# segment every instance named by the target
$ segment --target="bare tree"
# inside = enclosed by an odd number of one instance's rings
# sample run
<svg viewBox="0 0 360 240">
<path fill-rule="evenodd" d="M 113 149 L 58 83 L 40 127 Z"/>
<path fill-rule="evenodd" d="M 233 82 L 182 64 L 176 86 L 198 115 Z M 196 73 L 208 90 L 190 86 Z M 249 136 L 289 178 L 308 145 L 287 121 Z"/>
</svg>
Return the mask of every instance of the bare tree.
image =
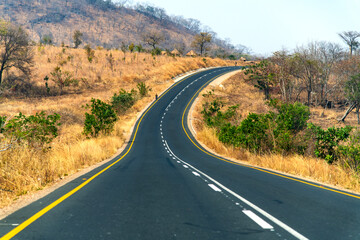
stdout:
<svg viewBox="0 0 360 240">
<path fill-rule="evenodd" d="M 208 46 L 211 42 L 212 40 L 212 36 L 210 33 L 206 32 L 201 32 L 201 33 L 195 36 L 193 41 L 192 43 L 192 47 L 196 48 L 200 53 L 201 57 L 202 56 L 204 52 L 208 50 Z"/>
<path fill-rule="evenodd" d="M 307 92 L 307 105 L 310 106 L 312 102 L 312 95 L 318 82 L 320 73 L 319 68 L 319 64 L 317 60 L 313 57 L 311 46 L 309 48 L 303 47 L 296 49 L 293 59 L 294 68 L 293 70 L 293 74 L 296 78 L 301 79 L 304 85 Z"/>
<path fill-rule="evenodd" d="M 153 49 L 156 49 L 159 44 L 165 40 L 165 37 L 163 33 L 158 31 L 152 30 L 153 31 L 146 32 L 143 36 L 143 40 L 146 44 L 150 45 Z"/>
<path fill-rule="evenodd" d="M 292 101 L 292 98 L 295 86 L 295 78 L 292 74 L 293 68 L 292 60 L 292 56 L 286 50 L 282 50 L 277 52 L 273 53 L 273 55 L 270 59 L 271 62 L 275 64 L 276 67 L 273 67 L 274 76 L 276 80 L 275 81 L 279 86 L 281 92 L 282 98 L 283 101 L 288 102 Z"/>
<path fill-rule="evenodd" d="M 15 68 L 22 72 L 25 76 L 29 76 L 31 71 L 31 67 L 33 63 L 33 56 L 30 45 L 30 41 L 28 36 L 26 32 L 21 28 L 4 21 L 0 21 L 0 86 L 3 80 L 3 72 L 12 68 Z"/>
<path fill-rule="evenodd" d="M 360 37 L 360 33 L 355 31 L 345 31 L 343 32 L 338 34 L 347 45 L 349 46 L 350 56 L 352 56 L 353 50 L 354 50 L 359 46 L 359 42 L 356 39 Z"/>
<path fill-rule="evenodd" d="M 337 77 L 330 87 L 329 83 L 330 77 L 333 73 L 335 64 L 342 60 L 343 60 L 344 53 L 341 47 L 337 44 L 332 43 L 322 41 L 324 42 L 314 42 L 309 44 L 309 48 L 311 52 L 312 58 L 316 60 L 318 64 L 318 67 L 320 72 L 318 85 L 319 89 L 317 90 L 320 95 L 320 105 L 327 106 L 328 94 L 336 88 L 338 88 L 341 81 Z"/>
</svg>

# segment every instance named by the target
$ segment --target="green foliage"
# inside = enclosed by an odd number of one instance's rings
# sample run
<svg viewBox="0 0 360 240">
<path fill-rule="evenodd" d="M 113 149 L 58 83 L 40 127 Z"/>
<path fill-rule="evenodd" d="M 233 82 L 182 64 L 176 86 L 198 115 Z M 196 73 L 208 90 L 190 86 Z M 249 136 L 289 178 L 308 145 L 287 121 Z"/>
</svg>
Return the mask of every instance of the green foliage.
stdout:
<svg viewBox="0 0 360 240">
<path fill-rule="evenodd" d="M 145 51 L 144 50 L 143 46 L 140 44 L 135 46 L 135 50 L 140 53 L 141 52 Z"/>
<path fill-rule="evenodd" d="M 45 83 L 45 87 L 48 95 L 50 94 L 50 89 L 48 83 L 49 77 L 47 76 L 46 75 L 44 79 Z"/>
<path fill-rule="evenodd" d="M 62 71 L 60 67 L 56 67 L 53 72 L 50 73 L 51 77 L 51 80 L 59 87 L 60 95 L 62 94 L 64 88 L 69 86 L 78 84 L 78 80 L 74 79 L 71 73 L 67 71 Z M 46 82 L 46 83 L 48 82 L 44 79 Z"/>
<path fill-rule="evenodd" d="M 0 132 L 1 134 L 4 130 L 5 125 L 7 117 L 6 119 L 6 116 L 0 116 Z"/>
<path fill-rule="evenodd" d="M 159 48 L 154 48 L 154 50 L 153 48 L 151 52 L 152 56 L 156 56 L 161 55 L 162 50 Z"/>
<path fill-rule="evenodd" d="M 79 30 L 75 30 L 73 34 L 73 39 L 75 47 L 76 48 L 78 48 L 82 43 L 83 32 L 82 34 Z"/>
<path fill-rule="evenodd" d="M 95 51 L 93 50 L 92 49 L 90 45 L 88 44 L 84 47 L 87 57 L 87 58 L 90 63 L 92 63 L 93 60 L 95 56 Z"/>
<path fill-rule="evenodd" d="M 61 126 L 59 122 L 61 116 L 55 113 L 47 116 L 46 117 L 46 113 L 43 111 L 34 115 L 26 116 L 20 113 L 16 116 L 8 121 L 1 131 L 5 137 L 11 140 L 20 144 L 25 142 L 28 146 L 35 147 L 41 147 L 52 142 L 52 140 L 58 136 L 58 130 L 57 126 Z M 3 117 L 1 120 L 3 126 L 6 119 Z"/>
<path fill-rule="evenodd" d="M 151 88 L 149 86 L 145 86 L 147 85 L 143 82 L 139 82 L 137 85 L 138 90 L 141 97 L 143 97 L 147 96 L 149 91 L 151 91 Z"/>
<path fill-rule="evenodd" d="M 305 105 L 298 102 L 294 103 L 295 104 L 285 103 L 280 103 L 280 105 L 278 101 L 271 100 L 269 104 L 271 106 L 277 109 L 278 113 L 276 117 L 276 122 L 280 128 L 284 129 L 289 130 L 294 133 L 296 133 L 300 131 L 305 129 L 307 125 L 307 121 L 309 120 L 310 116 L 310 111 L 309 107 L 305 106 Z"/>
<path fill-rule="evenodd" d="M 343 146 L 340 145 L 338 151 L 339 149 L 339 153 L 340 157 L 345 161 L 346 167 L 348 167 L 358 172 L 360 172 L 360 132 L 358 131 L 352 136 L 350 136 L 350 140 L 347 145 Z"/>
<path fill-rule="evenodd" d="M 118 114 L 122 114 L 126 112 L 129 108 L 133 106 L 136 100 L 135 98 L 136 94 L 136 91 L 134 90 L 130 91 L 132 92 L 127 92 L 123 89 L 121 89 L 119 93 L 120 94 L 117 94 L 115 93 L 111 100 L 111 104 L 112 106 Z"/>
<path fill-rule="evenodd" d="M 131 53 L 133 53 L 135 48 L 135 47 L 134 43 L 131 43 L 128 48 Z"/>
<path fill-rule="evenodd" d="M 219 134 L 219 140 L 225 143 L 230 144 L 236 147 L 240 146 L 247 149 L 251 151 L 257 152 L 263 149 L 264 151 L 264 146 L 266 146 L 265 142 L 267 138 L 267 121 L 268 115 L 250 113 L 247 118 L 243 120 L 239 126 L 232 126 L 229 124 L 224 125 L 221 130 Z"/>
<path fill-rule="evenodd" d="M 98 99 L 91 99 L 91 103 L 90 107 L 87 103 L 86 108 L 90 108 L 91 113 L 85 113 L 85 123 L 84 127 L 83 134 L 87 136 L 96 137 L 101 133 L 105 134 L 109 134 L 113 131 L 114 125 L 117 120 L 116 114 L 112 106 Z"/>
<path fill-rule="evenodd" d="M 339 143 L 349 138 L 352 127 L 348 126 L 344 128 L 338 128 L 332 127 L 325 130 L 321 129 L 320 127 L 313 124 L 309 124 L 308 128 L 312 130 L 315 135 L 316 142 L 315 145 L 315 154 L 317 157 L 325 159 L 330 164 L 337 160 L 339 156 L 337 151 L 339 146 Z"/>
<path fill-rule="evenodd" d="M 225 143 L 230 144 L 236 147 L 242 147 L 254 152 L 265 151 L 273 151 L 282 153 L 297 152 L 303 154 L 306 148 L 306 142 L 299 133 L 305 129 L 310 116 L 309 108 L 299 103 L 292 104 L 282 103 L 273 100 L 268 104 L 275 108 L 278 112 L 270 112 L 266 114 L 258 114 L 252 113 L 237 126 L 230 123 L 235 115 L 237 106 L 230 107 L 226 112 L 222 112 L 223 103 L 217 99 L 209 103 L 204 103 L 202 114 L 205 122 L 208 126 L 217 128 L 218 132 L 219 140 Z M 203 95 L 206 97 L 210 96 L 212 92 Z"/>
<path fill-rule="evenodd" d="M 268 60 L 264 60 L 257 64 L 253 65 L 246 69 L 244 73 L 249 76 L 249 81 L 252 81 L 254 84 L 254 86 L 264 92 L 265 98 L 265 99 L 269 99 L 270 97 L 270 91 L 271 87 L 275 84 L 275 75 L 272 70 L 270 62 Z"/>
</svg>

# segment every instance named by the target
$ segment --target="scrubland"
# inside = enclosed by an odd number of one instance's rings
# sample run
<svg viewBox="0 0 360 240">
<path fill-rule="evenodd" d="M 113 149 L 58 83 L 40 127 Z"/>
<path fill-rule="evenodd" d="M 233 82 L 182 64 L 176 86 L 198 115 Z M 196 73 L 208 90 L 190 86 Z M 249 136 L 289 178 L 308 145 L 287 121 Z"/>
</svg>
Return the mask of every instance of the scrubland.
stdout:
<svg viewBox="0 0 360 240">
<path fill-rule="evenodd" d="M 331 165 L 324 160 L 306 155 L 284 155 L 272 153 L 255 154 L 243 149 L 227 145 L 219 141 L 216 130 L 207 126 L 202 119 L 203 104 L 207 101 L 214 99 L 220 99 L 224 104 L 224 108 L 238 104 L 239 106 L 236 111 L 236 117 L 233 121 L 240 123 L 244 119 L 251 113 L 265 113 L 269 111 L 269 106 L 265 104 L 263 93 L 244 80 L 244 73 L 242 72 L 215 86 L 209 86 L 200 93 L 200 97 L 194 106 L 191 118 L 196 120 L 191 121 L 196 132 L 196 137 L 198 141 L 214 152 L 238 162 L 274 170 L 292 175 L 301 177 L 339 188 L 360 193 L 360 179 L 358 173 L 346 167 L 344 162 L 340 161 Z M 326 109 L 319 107 L 311 108 L 311 114 L 309 122 L 319 125 L 323 128 L 333 127 L 331 126 L 343 127 L 345 124 L 337 120 L 343 115 L 345 109 Z M 357 125 L 356 113 L 352 113 L 348 118 L 346 124 Z M 308 151 L 313 151 L 315 146 L 308 146 Z M 214 91 L 209 97 L 208 93 Z M 207 99 L 202 95 L 207 95 Z"/>
<path fill-rule="evenodd" d="M 73 49 L 47 46 L 34 47 L 35 59 L 31 79 L 31 84 L 25 89 L 17 86 L 2 93 L 0 100 L 0 116 L 6 116 L 10 118 L 20 112 L 26 115 L 44 111 L 48 114 L 57 113 L 61 116 L 61 124 L 58 137 L 52 142 L 50 150 L 37 149 L 20 146 L 0 153 L 0 207 L 7 206 L 24 194 L 41 190 L 82 169 L 107 159 L 112 156 L 123 146 L 140 111 L 155 99 L 155 94 L 159 94 L 174 83 L 174 79 L 177 75 L 200 68 L 233 65 L 233 62 L 218 59 L 204 58 L 188 58 L 168 56 L 155 56 L 145 53 L 132 53 L 113 50 L 96 49 L 94 58 L 90 62 L 84 49 Z M 121 115 L 115 125 L 115 130 L 110 135 L 87 139 L 82 133 L 86 110 L 82 107 L 90 102 L 91 98 L 96 98 L 108 102 L 111 97 L 121 89 L 128 91 L 135 89 L 138 82 L 143 82 L 152 89 L 146 97 L 139 100 L 125 114 Z M 63 73 L 67 72 L 76 81 L 60 90 L 58 85 L 51 80 L 51 74 L 57 66 Z M 44 79 L 47 75 L 49 77 L 47 89 Z M 13 91 L 22 92 L 22 94 L 14 94 Z"/>
</svg>

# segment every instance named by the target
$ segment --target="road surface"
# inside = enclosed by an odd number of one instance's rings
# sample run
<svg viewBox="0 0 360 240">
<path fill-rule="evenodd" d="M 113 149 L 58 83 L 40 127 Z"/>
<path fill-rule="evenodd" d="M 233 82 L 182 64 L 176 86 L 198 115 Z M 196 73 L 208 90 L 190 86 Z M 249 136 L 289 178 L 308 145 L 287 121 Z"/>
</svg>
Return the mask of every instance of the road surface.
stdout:
<svg viewBox="0 0 360 240">
<path fill-rule="evenodd" d="M 186 122 L 187 114 L 191 103 L 200 89 L 220 75 L 239 69 L 235 67 L 223 67 L 196 73 L 178 82 L 158 99 L 138 121 L 132 138 L 124 152 L 112 161 L 71 182 L 45 197 L 18 211 L 0 221 L 0 233 L 3 239 L 42 239 L 46 240 L 67 239 L 157 239 L 275 239 L 360 239 L 360 196 L 332 189 L 325 189 L 317 184 L 259 169 L 240 165 L 212 155 L 200 147 L 191 135 Z"/>
</svg>

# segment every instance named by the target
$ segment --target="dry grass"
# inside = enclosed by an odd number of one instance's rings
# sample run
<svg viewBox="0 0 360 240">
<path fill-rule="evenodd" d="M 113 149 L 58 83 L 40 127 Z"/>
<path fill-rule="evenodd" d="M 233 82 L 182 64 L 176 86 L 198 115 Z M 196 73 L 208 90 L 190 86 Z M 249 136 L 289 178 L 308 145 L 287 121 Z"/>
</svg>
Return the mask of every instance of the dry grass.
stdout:
<svg viewBox="0 0 360 240">
<path fill-rule="evenodd" d="M 322 183 L 333 185 L 339 188 L 360 192 L 360 185 L 359 176 L 354 172 L 339 165 L 329 165 L 324 160 L 296 155 L 284 156 L 278 154 L 260 155 L 253 154 L 245 150 L 226 145 L 219 141 L 216 135 L 216 131 L 204 125 L 202 121 L 193 121 L 193 125 L 197 133 L 196 139 L 208 148 L 216 153 L 227 157 L 239 162 L 270 169 L 289 174 L 299 176 Z M 216 87 L 210 86 L 202 91 L 205 93 L 212 89 L 216 90 L 212 98 L 220 97 L 226 104 L 226 106 L 238 104 L 240 105 L 238 112 L 241 116 L 239 120 L 245 118 L 250 112 L 259 113 L 266 113 L 269 109 L 265 104 L 261 93 L 252 86 L 244 82 L 242 73 L 240 73 L 222 83 L 223 87 Z M 338 123 L 336 120 L 341 113 L 331 109 L 324 110 L 319 108 L 311 109 L 311 121 L 324 127 L 336 126 L 343 126 L 343 123 Z M 196 105 L 192 114 L 192 118 L 201 119 L 200 111 L 205 100 L 210 100 L 200 97 Z M 355 120 L 355 114 L 348 120 L 354 122 Z"/>
<path fill-rule="evenodd" d="M 35 48 L 35 65 L 31 81 L 37 88 L 37 97 L 4 97 L 0 99 L 0 115 L 13 116 L 21 112 L 26 115 L 35 113 L 43 110 L 49 113 L 59 113 L 62 117 L 59 137 L 52 143 L 52 149 L 47 152 L 37 150 L 18 148 L 0 153 L 0 207 L 2 208 L 9 205 L 21 195 L 48 187 L 53 183 L 86 167 L 102 161 L 114 155 L 124 143 L 140 111 L 154 99 L 154 95 L 162 92 L 174 82 L 172 78 L 182 73 L 205 67 L 233 65 L 233 62 L 214 59 L 207 59 L 206 66 L 202 58 L 176 58 L 168 56 L 160 56 L 154 57 L 144 53 L 127 53 L 124 61 L 124 54 L 119 51 L 111 51 L 115 63 L 112 69 L 106 57 L 111 53 L 106 50 L 96 50 L 94 63 L 88 62 L 84 49 L 65 49 L 65 54 L 62 48 L 49 47 Z M 138 82 L 144 82 L 153 89 L 148 96 L 138 101 L 125 115 L 121 116 L 115 127 L 115 131 L 109 136 L 101 136 L 95 139 L 86 139 L 82 134 L 85 109 L 81 107 L 89 102 L 91 98 L 97 98 L 108 101 L 113 94 L 122 88 L 129 90 L 136 87 Z M 51 92 L 54 96 L 44 97 L 44 77 L 54 70 L 55 66 L 61 66 L 62 70 L 71 72 L 76 79 L 86 78 L 86 83 L 66 89 L 66 94 L 57 97 L 57 87 L 50 83 Z"/>
</svg>

